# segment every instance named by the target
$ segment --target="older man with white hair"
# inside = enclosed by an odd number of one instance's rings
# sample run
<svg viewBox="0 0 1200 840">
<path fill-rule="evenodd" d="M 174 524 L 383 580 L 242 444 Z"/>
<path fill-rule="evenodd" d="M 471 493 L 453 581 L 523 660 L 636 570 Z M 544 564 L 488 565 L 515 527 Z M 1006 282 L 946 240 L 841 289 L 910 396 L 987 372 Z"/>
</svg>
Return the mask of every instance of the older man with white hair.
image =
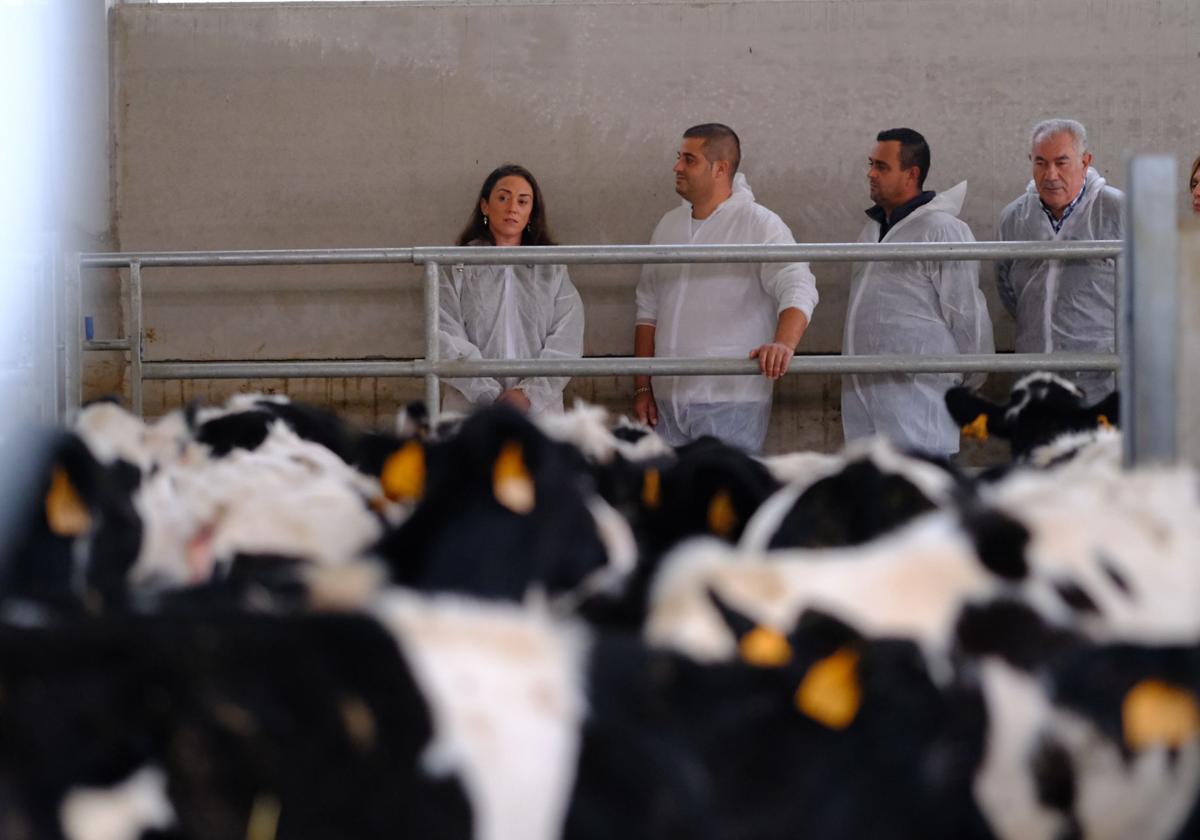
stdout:
<svg viewBox="0 0 1200 840">
<path fill-rule="evenodd" d="M 998 238 L 1008 241 L 1071 241 L 1120 239 L 1123 235 L 1123 193 L 1108 185 L 1093 167 L 1085 127 L 1073 119 L 1052 119 L 1038 123 L 1032 131 L 1030 156 L 1033 177 L 1024 193 L 1001 212 Z M 996 261 L 996 281 L 1002 304 L 1016 320 L 1015 350 L 1019 353 L 1062 352 L 1113 352 L 1115 345 L 1115 293 L 1119 266 L 1116 257 L 1074 261 L 1034 259 Z M 1088 403 L 1095 402 L 1115 388 L 1113 374 L 1095 370 L 1067 375 L 1083 390 Z"/>
</svg>

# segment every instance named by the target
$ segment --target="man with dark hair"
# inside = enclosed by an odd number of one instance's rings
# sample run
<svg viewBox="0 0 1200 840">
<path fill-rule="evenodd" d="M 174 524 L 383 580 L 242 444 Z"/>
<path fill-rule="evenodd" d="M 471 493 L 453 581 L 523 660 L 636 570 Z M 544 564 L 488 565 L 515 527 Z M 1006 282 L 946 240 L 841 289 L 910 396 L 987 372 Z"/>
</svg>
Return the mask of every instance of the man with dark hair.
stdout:
<svg viewBox="0 0 1200 840">
<path fill-rule="evenodd" d="M 645 265 L 637 287 L 636 356 L 703 357 L 748 357 L 759 360 L 760 376 L 635 377 L 635 415 L 651 425 L 672 445 L 680 445 L 708 434 L 753 453 L 763 449 L 772 400 L 772 381 L 785 374 L 818 300 L 815 280 L 806 263 Z M 674 167 L 676 192 L 684 199 L 682 205 L 666 213 L 654 231 L 651 244 L 795 244 L 790 230 L 776 214 L 756 203 L 744 175 L 736 173 L 740 162 L 740 141 L 728 126 L 712 123 L 694 126 L 684 133 Z"/>
<path fill-rule="evenodd" d="M 867 354 L 939 355 L 992 353 L 994 349 L 992 326 L 984 297 L 978 287 L 978 262 L 953 261 L 862 262 L 854 264 L 843 344 L 844 355 Z M 881 131 L 868 161 L 869 195 L 875 205 L 866 211 L 869 218 L 858 242 L 974 242 L 969 226 L 957 218 L 966 195 L 966 181 L 941 194 L 922 190 L 930 165 L 930 150 L 923 136 L 909 128 Z M 857 374 L 843 377 L 842 398 L 843 426 L 846 440 L 879 434 L 903 448 L 949 457 L 959 450 L 959 430 L 944 406 L 944 392 L 964 379 L 960 374 Z"/>
<path fill-rule="evenodd" d="M 877 142 L 889 142 L 894 141 L 899 143 L 899 157 L 900 169 L 909 170 L 915 167 L 919 170 L 916 185 L 918 191 L 923 190 L 925 180 L 930 169 L 931 157 L 930 150 L 926 140 L 919 132 L 908 128 L 898 128 L 881 131 L 877 136 Z"/>
<path fill-rule="evenodd" d="M 729 174 L 731 179 L 735 177 L 741 161 L 740 140 L 735 132 L 729 127 L 719 123 L 705 123 L 687 129 L 683 135 L 684 139 L 700 138 L 703 142 L 702 149 L 707 158 L 714 161 L 718 160 L 727 162 L 729 166 Z"/>
</svg>

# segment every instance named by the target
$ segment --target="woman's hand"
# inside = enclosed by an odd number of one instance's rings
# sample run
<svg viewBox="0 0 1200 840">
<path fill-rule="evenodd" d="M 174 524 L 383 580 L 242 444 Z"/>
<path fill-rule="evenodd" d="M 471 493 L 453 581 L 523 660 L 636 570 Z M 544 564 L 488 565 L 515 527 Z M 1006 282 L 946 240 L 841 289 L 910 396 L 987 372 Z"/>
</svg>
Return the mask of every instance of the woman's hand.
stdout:
<svg viewBox="0 0 1200 840">
<path fill-rule="evenodd" d="M 520 388 L 512 388 L 504 390 L 496 399 L 494 403 L 508 405 L 524 413 L 528 412 L 531 406 L 531 402 L 525 394 Z"/>
</svg>

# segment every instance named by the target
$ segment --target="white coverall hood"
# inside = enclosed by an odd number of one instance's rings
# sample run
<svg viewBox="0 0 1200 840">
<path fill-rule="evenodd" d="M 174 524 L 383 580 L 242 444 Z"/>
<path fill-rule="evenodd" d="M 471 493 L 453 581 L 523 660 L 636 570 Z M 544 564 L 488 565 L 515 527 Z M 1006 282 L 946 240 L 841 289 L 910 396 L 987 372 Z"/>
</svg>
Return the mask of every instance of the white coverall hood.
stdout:
<svg viewBox="0 0 1200 840">
<path fill-rule="evenodd" d="M 978 286 L 978 262 L 970 261 L 862 262 L 854 264 L 843 346 L 845 355 L 943 355 L 993 353 L 993 331 L 984 296 Z M 959 429 L 944 406 L 944 394 L 951 386 L 964 382 L 961 373 L 848 375 L 843 377 L 842 398 L 843 423 L 846 440 L 881 434 L 901 448 L 948 456 L 959 450 Z M 969 227 L 957 217 L 965 200 L 967 184 L 963 181 L 912 212 L 889 229 L 883 242 L 975 242 Z M 880 224 L 870 219 L 859 236 L 859 242 L 879 242 Z"/>
<path fill-rule="evenodd" d="M 1039 260 L 1000 260 L 995 264 L 997 288 L 1003 305 L 1016 320 L 1015 350 L 1019 353 L 1069 352 L 1113 352 L 1115 347 L 1115 294 L 1120 262 L 1116 257 L 1077 261 Z M 1109 186 L 1097 171 L 1089 167 L 1082 196 L 1056 234 L 1044 211 L 1034 181 L 1030 181 L 1025 192 L 1002 211 L 998 238 L 1005 241 L 1074 241 L 1122 239 L 1123 193 Z M 1064 374 L 1085 392 L 1088 403 L 1095 403 L 1115 387 L 1113 374 L 1103 371 Z"/>
<path fill-rule="evenodd" d="M 748 358 L 750 351 L 773 340 L 780 311 L 795 306 L 810 319 L 818 299 L 814 278 L 806 263 L 682 264 L 645 266 L 637 288 L 637 323 L 655 326 L 655 357 Z M 772 382 L 761 376 L 729 376 L 653 377 L 653 386 L 660 419 L 658 431 L 673 446 L 710 434 L 749 451 L 759 451 L 765 439 L 772 395 Z M 665 214 L 652 235 L 651 244 L 794 244 L 792 233 L 776 214 L 756 203 L 746 178 L 740 172 L 733 181 L 731 196 L 702 221 L 691 219 L 692 207 L 687 201 Z"/>
<path fill-rule="evenodd" d="M 439 350 L 443 359 L 565 359 L 582 357 L 584 320 L 583 304 L 563 265 L 479 266 L 457 266 L 442 272 L 439 290 Z M 445 379 L 444 410 L 459 411 L 490 404 L 506 389 L 520 387 L 531 402 L 530 416 L 563 411 L 563 391 L 570 377 L 483 377 L 466 379 Z"/>
</svg>

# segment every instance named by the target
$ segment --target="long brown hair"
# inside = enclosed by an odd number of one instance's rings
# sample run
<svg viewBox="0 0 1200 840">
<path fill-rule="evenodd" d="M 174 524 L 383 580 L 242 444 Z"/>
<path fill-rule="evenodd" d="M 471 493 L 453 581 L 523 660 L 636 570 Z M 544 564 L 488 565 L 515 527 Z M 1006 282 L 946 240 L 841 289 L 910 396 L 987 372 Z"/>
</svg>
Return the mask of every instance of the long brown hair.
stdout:
<svg viewBox="0 0 1200 840">
<path fill-rule="evenodd" d="M 484 224 L 484 217 L 479 201 L 489 199 L 493 188 L 500 179 L 509 176 L 519 176 L 529 183 L 533 192 L 533 204 L 528 225 L 522 232 L 521 245 L 535 245 L 546 246 L 558 244 L 551 235 L 548 227 L 544 199 L 537 181 L 529 170 L 517 164 L 504 164 L 491 172 L 484 181 L 474 205 L 470 220 L 459 236 L 457 242 L 457 246 L 465 246 L 479 240 L 495 245 L 495 240 L 489 227 Z"/>
<path fill-rule="evenodd" d="M 1197 157 L 1193 163 L 1191 168 L 1191 172 L 1189 180 L 1189 188 L 1193 181 L 1197 180 L 1200 173 L 1200 157 Z"/>
</svg>

